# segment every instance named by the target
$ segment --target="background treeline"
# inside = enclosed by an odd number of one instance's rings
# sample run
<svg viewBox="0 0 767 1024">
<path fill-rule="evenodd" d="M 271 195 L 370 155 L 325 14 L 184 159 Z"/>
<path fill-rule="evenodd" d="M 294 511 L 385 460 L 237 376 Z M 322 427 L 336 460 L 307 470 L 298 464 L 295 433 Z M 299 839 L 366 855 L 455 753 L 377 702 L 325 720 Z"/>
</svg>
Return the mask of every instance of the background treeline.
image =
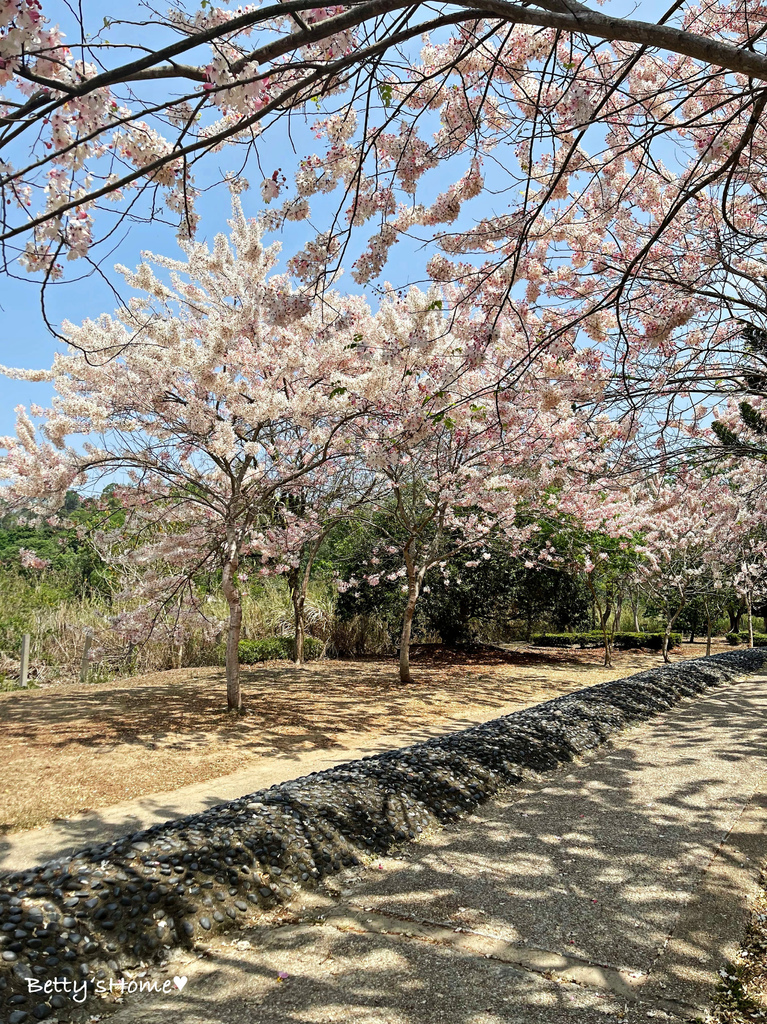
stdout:
<svg viewBox="0 0 767 1024">
<path fill-rule="evenodd" d="M 221 620 L 220 631 L 186 632 L 176 645 L 156 638 L 133 644 L 112 627 L 131 602 L 118 570 L 104 563 L 87 536 L 103 519 L 106 494 L 97 502 L 70 492 L 60 518 L 68 525 L 31 524 L 22 515 L 0 518 L 0 675 L 12 676 L 24 632 L 31 634 L 33 675 L 48 679 L 77 677 L 86 636 L 92 634 L 90 679 L 140 672 L 223 663 L 226 608 L 218 579 L 207 575 L 195 581 L 212 621 Z M 599 620 L 593 597 L 582 577 L 563 568 L 510 556 L 500 537 L 489 543 L 488 558 L 477 559 L 469 549 L 430 573 L 414 619 L 414 641 L 455 647 L 469 644 L 531 641 L 548 646 L 599 646 Z M 377 533 L 368 521 L 351 519 L 338 524 L 326 537 L 314 562 L 306 607 L 306 658 L 393 655 L 397 650 L 405 600 L 397 556 L 378 549 L 380 581 L 375 587 L 365 581 Z M 292 658 L 294 621 L 288 582 L 283 576 L 261 575 L 257 559 L 243 584 L 244 616 L 241 661 L 246 664 L 274 658 Z M 634 646 L 632 636 L 663 631 L 662 611 L 648 596 L 612 580 L 614 610 L 611 621 L 617 647 Z M 737 643 L 746 606 L 733 592 L 719 594 L 715 632 Z M 702 599 L 692 597 L 674 626 L 687 639 L 706 633 Z M 23 566 L 25 550 L 47 563 L 43 568 Z M 641 645 L 658 649 L 658 637 L 648 638 Z M 358 581 L 339 592 L 338 581 Z"/>
</svg>

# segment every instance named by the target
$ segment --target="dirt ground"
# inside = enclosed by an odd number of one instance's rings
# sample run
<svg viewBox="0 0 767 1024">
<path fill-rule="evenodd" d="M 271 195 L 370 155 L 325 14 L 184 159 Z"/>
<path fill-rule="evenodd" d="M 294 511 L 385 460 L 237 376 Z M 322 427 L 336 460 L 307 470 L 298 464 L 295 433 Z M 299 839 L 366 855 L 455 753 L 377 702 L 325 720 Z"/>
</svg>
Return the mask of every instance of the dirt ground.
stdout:
<svg viewBox="0 0 767 1024">
<path fill-rule="evenodd" d="M 762 866 L 760 889 L 750 905 L 750 921 L 738 958 L 719 972 L 722 978 L 717 999 L 710 1016 L 710 1024 L 762 1024 L 767 1017 L 767 861 Z"/>
<path fill-rule="evenodd" d="M 225 676 L 220 668 L 179 669 L 101 684 L 51 685 L 27 692 L 0 693 L 0 833 L 27 829 L 77 813 L 211 779 L 251 766 L 255 760 L 277 754 L 284 758 L 309 750 L 343 746 L 355 733 L 370 739 L 430 724 L 461 729 L 469 712 L 498 708 L 500 715 L 604 680 L 621 677 L 660 663 L 660 654 L 640 651 L 615 652 L 613 669 L 603 668 L 599 651 L 556 650 L 527 647 L 506 651 L 484 648 L 470 654 L 417 646 L 413 652 L 415 685 L 399 686 L 393 659 L 312 662 L 300 671 L 286 662 L 270 662 L 243 671 L 244 714 L 239 718 L 225 712 Z M 706 643 L 684 644 L 672 660 L 703 656 Z M 714 652 L 732 648 L 716 643 Z"/>
</svg>

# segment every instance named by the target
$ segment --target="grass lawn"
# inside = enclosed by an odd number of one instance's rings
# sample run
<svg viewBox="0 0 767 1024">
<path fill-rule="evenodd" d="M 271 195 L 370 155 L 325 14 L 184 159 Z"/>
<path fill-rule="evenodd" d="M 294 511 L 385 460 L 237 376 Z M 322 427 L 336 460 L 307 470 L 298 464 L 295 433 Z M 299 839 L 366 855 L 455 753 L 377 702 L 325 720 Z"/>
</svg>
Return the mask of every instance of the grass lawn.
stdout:
<svg viewBox="0 0 767 1024">
<path fill-rule="evenodd" d="M 224 670 L 213 668 L 180 669 L 101 684 L 53 684 L 26 692 L 0 693 L 0 832 L 23 830 L 81 812 L 211 779 L 252 766 L 256 760 L 276 755 L 285 759 L 285 778 L 293 777 L 290 760 L 307 751 L 355 745 L 352 741 L 437 725 L 449 730 L 465 728 L 469 714 L 493 717 L 608 679 L 618 678 L 662 662 L 659 654 L 639 651 L 615 652 L 613 669 L 602 668 L 600 650 L 558 650 L 524 647 L 511 651 L 480 649 L 475 654 L 452 652 L 436 647 L 413 648 L 414 686 L 399 687 L 393 659 L 312 662 L 300 671 L 285 661 L 268 663 L 243 671 L 244 716 L 226 714 Z M 673 660 L 705 654 L 704 641 L 674 651 Z M 717 642 L 714 652 L 732 648 Z"/>
</svg>

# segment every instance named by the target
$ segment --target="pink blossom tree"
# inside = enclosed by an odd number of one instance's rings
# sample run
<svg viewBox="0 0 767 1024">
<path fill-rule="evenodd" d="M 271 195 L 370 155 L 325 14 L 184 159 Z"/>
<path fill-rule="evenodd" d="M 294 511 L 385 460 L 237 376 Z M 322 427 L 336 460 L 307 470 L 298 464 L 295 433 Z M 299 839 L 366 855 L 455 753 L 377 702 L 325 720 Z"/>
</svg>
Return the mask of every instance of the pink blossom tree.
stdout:
<svg viewBox="0 0 767 1024">
<path fill-rule="evenodd" d="M 386 299 L 376 314 L 365 346 L 376 355 L 371 380 L 383 379 L 378 402 L 371 390 L 369 412 L 354 423 L 361 460 L 380 483 L 370 503 L 371 511 L 389 515 L 371 516 L 371 525 L 391 524 L 383 539 L 388 554 L 399 553 L 403 564 L 387 578 L 401 579 L 406 598 L 400 641 L 400 682 L 413 682 L 409 655 L 414 613 L 428 573 L 441 571 L 457 553 L 471 549 L 482 559 L 489 536 L 499 532 L 510 550 L 519 550 L 531 529 L 521 517 L 547 498 L 547 490 L 568 477 L 576 460 L 586 469 L 616 428 L 609 420 L 595 413 L 602 385 L 598 361 L 592 351 L 563 350 L 540 357 L 532 370 L 525 361 L 529 340 L 510 320 L 502 320 L 493 335 L 477 347 L 471 339 L 478 326 L 473 319 L 449 319 L 436 292 L 412 289 L 405 295 Z M 370 587 L 378 585 L 381 575 L 375 551 L 365 580 Z"/>
<path fill-rule="evenodd" d="M 708 593 L 719 567 L 722 554 L 722 537 L 731 537 L 738 532 L 739 498 L 725 479 L 701 474 L 689 470 L 678 474 L 672 482 L 658 482 L 649 495 L 645 508 L 647 518 L 641 547 L 645 560 L 641 570 L 645 592 L 663 609 L 666 620 L 663 647 L 663 659 L 668 661 L 668 642 L 675 622 L 692 596 Z"/>
<path fill-rule="evenodd" d="M 18 409 L 17 435 L 1 440 L 7 451 L 1 470 L 19 501 L 60 500 L 68 487 L 114 480 L 125 518 L 120 556 L 145 567 L 140 594 L 150 619 L 157 608 L 196 608 L 192 583 L 197 573 L 219 571 L 229 611 L 226 657 L 228 707 L 241 708 L 238 648 L 243 610 L 238 575 L 243 557 L 258 550 L 259 530 L 277 498 L 310 473 L 316 479 L 346 452 L 339 443 L 345 426 L 358 414 L 348 401 L 349 386 L 363 374 L 354 346 L 368 314 L 362 301 L 334 299 L 326 305 L 314 304 L 272 272 L 277 248 L 262 246 L 260 223 L 246 220 L 236 202 L 230 240 L 220 235 L 211 247 L 188 242 L 184 262 L 151 256 L 133 273 L 123 271 L 129 284 L 142 292 L 114 316 L 65 327 L 71 343 L 69 354 L 57 355 L 50 376 L 56 390 L 52 409 L 31 411 L 43 420 L 39 434 L 23 408 Z"/>
<path fill-rule="evenodd" d="M 639 536 L 636 532 L 636 515 L 628 519 L 616 512 L 613 503 L 602 502 L 598 493 L 593 493 L 588 518 L 579 520 L 568 514 L 548 528 L 553 531 L 538 555 L 538 561 L 558 565 L 582 579 L 591 595 L 592 605 L 602 636 L 605 667 L 612 667 L 614 633 L 619 625 L 622 596 L 637 568 Z"/>
<path fill-rule="evenodd" d="M 351 6 L 314 7 L 303 0 L 235 10 L 214 3 L 175 4 L 169 18 L 144 7 L 141 14 L 69 14 L 66 29 L 57 27 L 54 0 L 7 0 L 0 9 L 0 141 L 5 149 L 0 174 L 4 214 L 0 232 L 6 255 L 46 281 L 62 275 L 66 259 L 93 258 L 93 244 L 114 225 L 109 213 L 146 218 L 164 206 L 186 238 L 196 232 L 197 164 L 229 144 L 239 147 L 232 186 L 257 185 L 272 227 L 303 221 L 308 238 L 290 267 L 307 282 L 325 281 L 328 261 L 343 259 L 352 233 L 358 241 L 353 276 L 362 285 L 379 276 L 398 244 L 414 236 L 424 243 L 426 272 L 435 283 L 456 283 L 455 303 L 471 304 L 492 327 L 501 311 L 516 318 L 543 349 L 575 326 L 614 353 L 625 398 L 668 401 L 701 373 L 712 384 L 724 377 L 714 363 L 732 364 L 733 314 L 757 308 L 764 270 L 758 226 L 765 218 L 767 58 L 752 0 L 676 4 L 652 23 L 574 3 L 482 1 L 469 7 L 445 5 L 413 10 L 402 0 L 371 0 Z M 282 172 L 272 156 L 288 118 L 311 111 L 315 123 L 296 163 Z M 497 213 L 486 198 L 503 191 L 509 206 Z"/>
<path fill-rule="evenodd" d="M 346 449 L 342 460 L 329 460 L 320 467 L 318 472 L 308 473 L 291 481 L 290 486 L 276 495 L 271 520 L 254 541 L 261 565 L 259 572 L 261 576 L 283 576 L 288 586 L 293 611 L 294 631 L 294 661 L 297 666 L 303 665 L 306 634 L 306 606 L 308 590 L 315 561 L 324 541 L 335 527 L 348 519 L 361 507 L 371 500 L 375 487 L 368 474 L 363 474 L 354 453 Z"/>
<path fill-rule="evenodd" d="M 764 601 L 767 597 L 767 543 L 763 537 L 755 536 L 752 531 L 750 536 L 744 536 L 737 552 L 732 574 L 732 583 L 737 594 L 745 600 L 747 612 L 748 630 L 748 647 L 754 648 L 753 610 L 755 602 Z"/>
</svg>

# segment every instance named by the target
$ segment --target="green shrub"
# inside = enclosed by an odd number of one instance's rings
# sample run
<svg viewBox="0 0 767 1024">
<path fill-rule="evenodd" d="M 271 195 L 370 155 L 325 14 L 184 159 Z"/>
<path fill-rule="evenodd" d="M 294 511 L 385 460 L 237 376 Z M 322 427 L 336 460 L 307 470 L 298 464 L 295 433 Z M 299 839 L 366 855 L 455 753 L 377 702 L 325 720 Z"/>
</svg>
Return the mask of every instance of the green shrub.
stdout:
<svg viewBox="0 0 767 1024">
<path fill-rule="evenodd" d="M 733 646 L 739 645 L 741 643 L 741 639 L 739 635 L 734 633 L 729 633 L 726 635 L 726 639 L 729 644 Z"/>
<path fill-rule="evenodd" d="M 20 649 L 23 633 L 34 631 L 34 620 L 30 614 L 18 612 L 0 619 L 0 650 L 16 655 Z"/>
<path fill-rule="evenodd" d="M 292 660 L 294 655 L 294 637 L 269 637 L 264 639 L 241 640 L 239 644 L 239 659 L 241 664 L 254 664 L 258 662 L 273 660 Z M 322 656 L 324 646 L 322 642 L 316 638 L 307 636 L 304 641 L 304 655 L 306 660 L 314 660 Z"/>
<path fill-rule="evenodd" d="M 767 634 L 763 633 L 759 633 L 755 631 L 753 635 L 754 647 L 762 647 L 767 646 Z M 749 641 L 749 636 L 748 631 L 741 631 L 737 636 L 740 642 L 747 644 Z M 734 635 L 734 634 L 728 634 L 727 639 L 731 644 L 739 642 L 730 638 Z"/>
<path fill-rule="evenodd" d="M 664 633 L 660 632 L 651 633 L 621 632 L 614 635 L 614 646 L 619 649 L 642 648 L 657 651 L 662 651 Z M 669 637 L 669 650 L 679 646 L 683 640 L 679 632 L 672 632 Z"/>
<path fill-rule="evenodd" d="M 22 687 L 16 679 L 8 679 L 5 675 L 0 675 L 0 693 L 5 692 L 14 692 L 18 691 L 23 692 L 28 689 L 39 689 L 38 684 L 33 680 L 29 679 L 26 687 Z"/>
<path fill-rule="evenodd" d="M 603 633 L 599 630 L 593 630 L 576 634 L 577 642 L 582 649 L 596 647 L 602 647 L 604 643 Z"/>
<path fill-rule="evenodd" d="M 531 642 L 538 646 L 562 648 L 578 645 L 581 649 L 603 646 L 603 633 L 595 630 L 583 633 L 561 634 L 546 633 L 534 635 Z M 618 649 L 643 648 L 661 652 L 663 643 L 663 633 L 653 633 L 619 632 L 612 637 L 613 646 Z M 676 647 L 682 642 L 681 633 L 671 632 L 669 639 L 669 649 Z"/>
<path fill-rule="evenodd" d="M 536 634 L 531 637 L 531 643 L 536 646 L 564 648 L 576 645 L 580 634 Z"/>
</svg>

